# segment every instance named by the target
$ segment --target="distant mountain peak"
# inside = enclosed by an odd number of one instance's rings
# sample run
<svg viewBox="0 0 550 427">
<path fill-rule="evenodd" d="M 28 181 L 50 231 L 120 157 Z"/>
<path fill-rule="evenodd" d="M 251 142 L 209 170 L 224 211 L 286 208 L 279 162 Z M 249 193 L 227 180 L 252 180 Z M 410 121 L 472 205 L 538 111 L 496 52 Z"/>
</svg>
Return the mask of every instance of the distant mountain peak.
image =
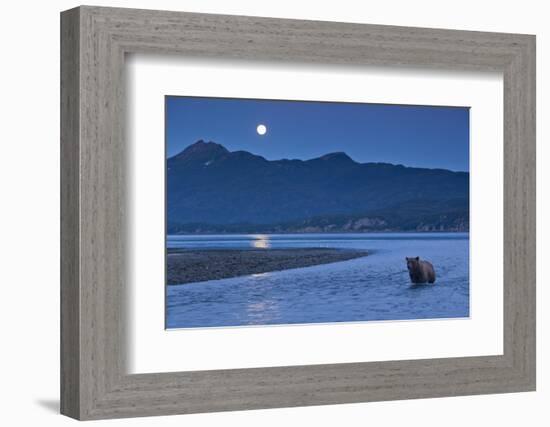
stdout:
<svg viewBox="0 0 550 427">
<path fill-rule="evenodd" d="M 319 160 L 328 161 L 340 161 L 351 162 L 355 163 L 355 161 L 348 155 L 344 152 L 334 152 L 332 153 L 328 153 L 318 158 Z M 312 159 L 315 160 L 317 159 Z"/>
<path fill-rule="evenodd" d="M 201 139 L 184 149 L 180 154 L 187 154 L 213 152 L 228 153 L 229 151 L 222 145 L 211 141 L 207 142 Z"/>
<path fill-rule="evenodd" d="M 183 161 L 193 160 L 204 161 L 212 161 L 228 154 L 230 152 L 225 147 L 212 141 L 206 142 L 201 139 L 185 148 L 185 149 L 170 159 L 170 160 Z"/>
</svg>

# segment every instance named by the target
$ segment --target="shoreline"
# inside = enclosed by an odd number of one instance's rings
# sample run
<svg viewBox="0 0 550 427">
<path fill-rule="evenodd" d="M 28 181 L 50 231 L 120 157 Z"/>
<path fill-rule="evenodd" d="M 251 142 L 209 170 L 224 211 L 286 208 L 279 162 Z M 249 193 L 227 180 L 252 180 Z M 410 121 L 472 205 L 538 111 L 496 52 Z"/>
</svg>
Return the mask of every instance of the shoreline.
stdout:
<svg viewBox="0 0 550 427">
<path fill-rule="evenodd" d="M 166 284 L 170 286 L 251 275 L 326 264 L 350 260 L 366 256 L 368 252 L 364 250 L 328 248 L 265 249 L 207 249 L 203 250 L 185 249 L 168 250 L 166 258 Z"/>
</svg>

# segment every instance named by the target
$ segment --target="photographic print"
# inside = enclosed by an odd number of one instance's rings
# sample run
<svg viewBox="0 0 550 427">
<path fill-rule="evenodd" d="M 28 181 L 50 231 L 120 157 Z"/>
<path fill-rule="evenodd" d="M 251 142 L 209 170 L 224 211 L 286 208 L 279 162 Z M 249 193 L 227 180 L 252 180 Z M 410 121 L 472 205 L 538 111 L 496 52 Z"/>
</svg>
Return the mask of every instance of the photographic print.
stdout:
<svg viewBox="0 0 550 427">
<path fill-rule="evenodd" d="M 464 106 L 436 106 L 175 96 L 165 96 L 166 189 L 166 329 L 458 318 L 470 316 L 469 255 L 469 108 Z"/>
</svg>

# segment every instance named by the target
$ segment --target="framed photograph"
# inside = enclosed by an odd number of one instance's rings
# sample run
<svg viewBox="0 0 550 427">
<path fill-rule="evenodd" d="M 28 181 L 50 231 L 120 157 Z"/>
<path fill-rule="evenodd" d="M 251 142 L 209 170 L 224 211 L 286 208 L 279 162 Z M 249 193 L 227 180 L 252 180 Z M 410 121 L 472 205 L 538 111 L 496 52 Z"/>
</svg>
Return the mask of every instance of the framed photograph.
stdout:
<svg viewBox="0 0 550 427">
<path fill-rule="evenodd" d="M 526 391 L 535 390 L 535 36 L 528 35 L 366 25 L 82 6 L 61 14 L 61 200 L 61 412 L 82 420 Z"/>
<path fill-rule="evenodd" d="M 166 328 L 176 328 L 403 320 L 469 317 L 469 107 L 403 105 L 167 96 L 165 106 L 166 124 Z"/>
</svg>

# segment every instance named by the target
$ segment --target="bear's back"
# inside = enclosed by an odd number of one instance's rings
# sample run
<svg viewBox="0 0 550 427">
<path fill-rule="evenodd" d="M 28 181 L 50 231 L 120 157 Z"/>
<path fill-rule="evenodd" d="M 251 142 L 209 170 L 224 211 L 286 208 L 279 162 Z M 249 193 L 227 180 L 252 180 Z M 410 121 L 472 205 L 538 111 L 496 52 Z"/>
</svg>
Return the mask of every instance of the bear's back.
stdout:
<svg viewBox="0 0 550 427">
<path fill-rule="evenodd" d="M 435 270 L 431 262 L 427 261 L 420 261 L 421 265 L 422 271 L 424 278 L 425 281 L 429 283 L 434 283 L 436 279 Z"/>
</svg>

